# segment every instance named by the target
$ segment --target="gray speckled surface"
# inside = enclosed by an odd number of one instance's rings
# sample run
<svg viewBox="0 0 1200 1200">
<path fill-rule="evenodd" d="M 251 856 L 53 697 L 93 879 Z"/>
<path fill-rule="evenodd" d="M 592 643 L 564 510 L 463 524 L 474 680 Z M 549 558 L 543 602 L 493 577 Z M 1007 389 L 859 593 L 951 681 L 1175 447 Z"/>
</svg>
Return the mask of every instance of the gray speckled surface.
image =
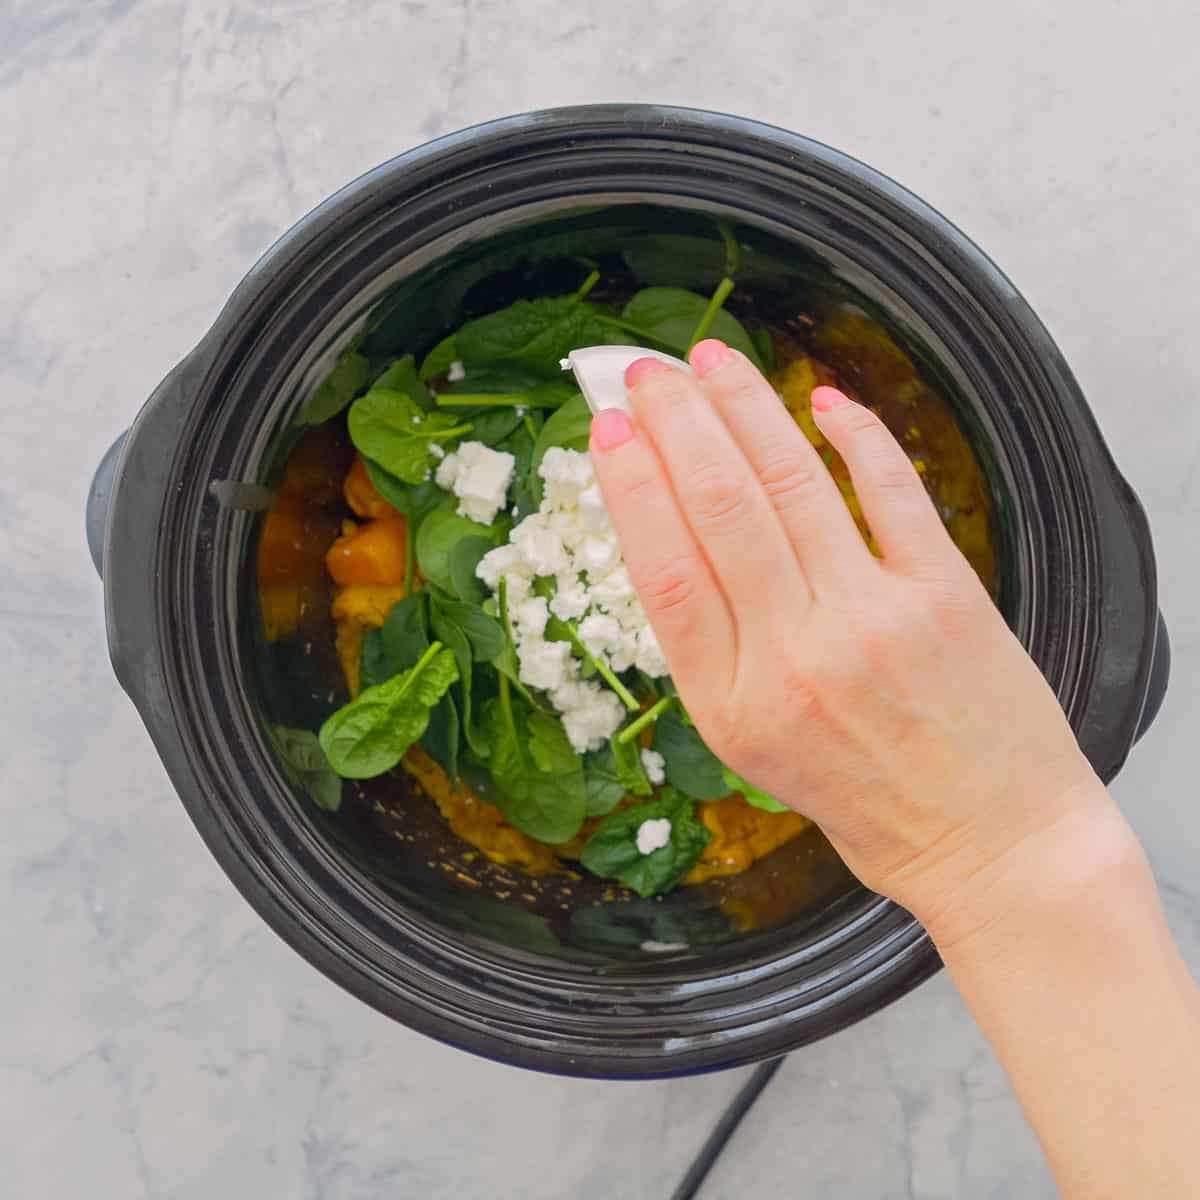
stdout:
<svg viewBox="0 0 1200 1200">
<path fill-rule="evenodd" d="M 234 284 L 275 235 L 346 179 L 425 137 L 495 114 L 557 103 L 656 99 L 741 112 L 813 134 L 890 172 L 953 217 L 1007 269 L 1054 330 L 1153 520 L 1177 662 L 1169 703 L 1115 789 L 1149 848 L 1190 961 L 1200 965 L 1200 840 L 1193 710 L 1200 693 L 1200 577 L 1193 533 L 1200 510 L 1200 394 L 1195 47 L 1200 15 L 1181 0 L 1164 0 L 1147 11 L 1075 1 L 1005 5 L 760 3 L 746 19 L 709 0 L 598 6 L 577 0 L 457 0 L 451 4 L 357 0 L 9 0 L 0 7 L 0 390 L 5 429 L 0 448 L 0 780 L 5 834 L 1 850 L 0 1155 L 11 1196 L 371 1198 L 398 1196 L 663 1197 L 739 1080 L 731 1075 L 636 1086 L 537 1078 L 473 1059 L 399 1029 L 339 992 L 277 941 L 241 901 L 199 843 L 106 663 L 98 588 L 84 549 L 81 511 L 92 466 L 161 376 L 199 337 Z M 791 1058 L 735 1141 L 703 1196 L 757 1195 L 1029 1199 L 1053 1194 L 1035 1144 L 981 1038 L 943 977 L 876 1018 Z"/>
</svg>

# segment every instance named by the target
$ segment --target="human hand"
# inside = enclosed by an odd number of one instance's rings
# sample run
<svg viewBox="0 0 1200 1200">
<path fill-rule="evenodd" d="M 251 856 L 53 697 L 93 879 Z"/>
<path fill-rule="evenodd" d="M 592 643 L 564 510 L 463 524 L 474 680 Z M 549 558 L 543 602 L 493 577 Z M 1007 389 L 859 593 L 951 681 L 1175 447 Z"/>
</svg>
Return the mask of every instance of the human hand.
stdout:
<svg viewBox="0 0 1200 1200">
<path fill-rule="evenodd" d="M 829 387 L 813 392 L 813 418 L 848 468 L 882 558 L 868 552 L 826 468 L 767 382 L 742 355 L 711 339 L 691 352 L 695 378 L 651 358 L 636 361 L 625 376 L 635 420 L 611 409 L 593 421 L 591 447 L 597 476 L 630 573 L 688 711 L 711 750 L 747 780 L 816 820 L 860 880 L 897 900 L 930 924 L 1024 842 L 1106 799 L 1050 689 L 947 534 L 908 457 L 873 413 Z"/>
</svg>

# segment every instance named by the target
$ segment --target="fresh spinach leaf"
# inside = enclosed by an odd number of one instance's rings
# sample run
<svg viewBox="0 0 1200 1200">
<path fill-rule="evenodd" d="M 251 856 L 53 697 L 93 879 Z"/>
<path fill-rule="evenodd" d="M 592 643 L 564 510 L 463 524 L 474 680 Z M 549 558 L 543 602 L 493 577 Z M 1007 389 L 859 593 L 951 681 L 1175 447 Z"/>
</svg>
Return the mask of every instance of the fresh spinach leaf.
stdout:
<svg viewBox="0 0 1200 1200">
<path fill-rule="evenodd" d="M 460 697 L 458 727 L 473 751 L 479 758 L 488 758 L 491 749 L 478 731 L 473 716 L 475 705 L 473 664 L 489 662 L 504 650 L 505 640 L 499 622 L 474 605 L 435 594 L 430 597 L 430 619 L 434 635 L 452 650 L 459 668 L 458 693 Z"/>
<path fill-rule="evenodd" d="M 721 771 L 727 793 L 739 792 L 745 801 L 752 806 L 767 812 L 778 813 L 788 812 L 787 806 L 754 786 L 727 766 Z"/>
<path fill-rule="evenodd" d="M 417 592 L 392 605 L 381 628 L 368 630 L 364 636 L 360 665 L 360 686 L 364 689 L 385 682 L 416 663 L 429 647 L 427 596 L 426 592 Z"/>
<path fill-rule="evenodd" d="M 527 393 L 527 406 L 535 409 L 555 411 L 580 392 L 572 377 L 564 376 L 560 371 L 558 377 L 541 383 Z"/>
<path fill-rule="evenodd" d="M 473 656 L 471 644 L 462 628 L 444 611 L 439 597 L 433 596 L 430 602 L 430 623 L 433 636 L 453 652 L 458 671 L 458 690 L 461 701 L 461 729 L 476 752 L 485 757 L 489 749 L 486 744 L 473 737 L 472 694 L 473 673 L 472 668 Z"/>
<path fill-rule="evenodd" d="M 447 442 L 471 430 L 470 422 L 460 422 L 457 417 L 442 412 L 424 413 L 407 394 L 374 388 L 351 406 L 348 423 L 351 440 L 363 456 L 374 461 L 405 483 L 415 486 L 428 478 L 431 465 L 429 450 L 430 444 Z"/>
<path fill-rule="evenodd" d="M 626 791 L 632 795 L 649 796 L 653 793 L 653 789 L 642 763 L 636 739 L 621 743 L 615 736 L 609 742 L 617 775 Z"/>
<path fill-rule="evenodd" d="M 644 898 L 670 891 L 697 860 L 710 839 L 709 832 L 695 814 L 693 802 L 674 789 L 667 788 L 655 799 L 623 809 L 608 816 L 599 824 L 583 849 L 581 863 L 599 876 L 614 878 Z M 671 822 L 670 839 L 667 844 L 644 856 L 637 847 L 637 833 L 644 821 L 666 819 Z"/>
<path fill-rule="evenodd" d="M 431 712 L 428 726 L 421 740 L 421 746 L 443 769 L 452 781 L 457 781 L 460 773 L 460 751 L 462 736 L 462 727 L 454 694 L 451 690 L 446 692 Z"/>
<path fill-rule="evenodd" d="M 590 817 L 607 815 L 626 796 L 626 788 L 618 774 L 614 755 L 611 747 L 607 744 L 600 749 L 584 756 L 584 776 L 586 799 L 585 815 Z"/>
<path fill-rule="evenodd" d="M 517 411 L 516 406 L 503 408 L 458 410 L 461 420 L 469 420 L 472 427 L 470 436 L 472 440 L 481 442 L 491 448 L 495 448 L 521 424 L 522 417 Z"/>
<path fill-rule="evenodd" d="M 532 391 L 548 381 L 547 371 L 532 368 L 519 362 L 497 361 L 474 366 L 466 370 L 463 378 L 448 385 L 445 390 L 450 394 L 524 394 Z M 554 366 L 554 376 L 558 375 L 561 370 L 557 362 Z"/>
<path fill-rule="evenodd" d="M 514 827 L 531 837 L 551 845 L 569 841 L 581 828 L 586 811 L 586 791 L 581 759 L 575 754 L 557 718 L 521 705 L 503 690 L 500 698 L 489 701 L 480 718 L 483 735 L 491 751 L 488 762 L 493 786 L 490 798 Z"/>
<path fill-rule="evenodd" d="M 366 357 L 358 353 L 354 346 L 341 353 L 329 374 L 302 406 L 296 418 L 297 425 L 318 425 L 337 415 L 368 382 L 370 365 Z"/>
<path fill-rule="evenodd" d="M 655 725 L 653 748 L 663 756 L 667 782 L 695 800 L 712 801 L 728 795 L 731 789 L 723 779 L 724 766 L 705 744 L 698 732 L 677 709 L 672 708 L 662 713 Z"/>
<path fill-rule="evenodd" d="M 452 593 L 468 603 L 477 604 L 483 599 L 485 591 L 482 582 L 475 576 L 480 559 L 494 547 L 491 539 L 480 536 L 467 536 L 454 543 L 449 556 L 449 575 Z"/>
<path fill-rule="evenodd" d="M 514 455 L 513 483 L 509 489 L 516 520 L 520 520 L 529 515 L 539 507 L 531 489 L 529 476 L 535 442 L 543 422 L 540 413 L 526 413 L 519 425 L 507 439 L 496 447 Z"/>
<path fill-rule="evenodd" d="M 383 642 L 381 629 L 374 628 L 364 631 L 360 655 L 359 684 L 361 690 L 384 683 L 398 672 L 393 670 Z"/>
<path fill-rule="evenodd" d="M 678 288 L 652 287 L 644 289 L 633 296 L 622 312 L 622 320 L 656 341 L 671 347 L 679 354 L 686 354 L 693 334 L 708 308 L 710 299 L 697 293 Z M 755 365 L 763 366 L 758 351 L 745 327 L 723 308 L 715 314 L 709 326 L 708 336 L 718 338 L 746 355 Z"/>
<path fill-rule="evenodd" d="M 342 781 L 330 766 L 322 750 L 317 734 L 307 730 L 275 726 L 272 732 L 285 775 L 297 786 L 301 787 L 318 807 L 327 811 L 338 811 L 342 800 Z"/>
<path fill-rule="evenodd" d="M 413 667 L 385 682 L 367 689 L 328 718 L 319 732 L 320 745 L 333 769 L 344 778 L 369 778 L 382 774 L 396 766 L 410 746 L 422 737 L 428 725 L 430 712 L 459 674 L 453 652 L 434 642 Z"/>
<path fill-rule="evenodd" d="M 406 394 L 418 407 L 427 412 L 432 411 L 434 405 L 432 396 L 418 375 L 412 355 L 406 355 L 389 364 L 387 368 L 373 381 L 370 390 L 391 391 Z"/>
<path fill-rule="evenodd" d="M 505 640 L 500 622 L 477 606 L 469 603 L 447 599 L 439 596 L 436 603 L 444 619 L 451 621 L 461 629 L 470 643 L 474 660 L 479 663 L 488 663 L 504 650 Z"/>
<path fill-rule="evenodd" d="M 369 458 L 363 458 L 367 473 L 373 485 L 385 501 L 408 519 L 410 530 L 416 526 L 431 512 L 440 507 L 450 507 L 454 500 L 431 479 L 414 485 L 406 483 Z"/>
<path fill-rule="evenodd" d="M 555 447 L 585 452 L 588 447 L 592 414 L 582 393 L 577 393 L 547 418 L 533 447 L 532 455 L 524 479 L 537 508 L 542 496 L 542 481 L 538 472 L 542 461 L 550 448 Z"/>
<path fill-rule="evenodd" d="M 498 531 L 493 527 L 484 526 L 445 509 L 438 509 L 428 515 L 421 524 L 416 537 L 416 553 L 418 566 L 424 579 L 451 594 L 456 594 L 451 573 L 451 557 L 456 545 L 467 538 L 482 538 L 491 546 L 496 544 Z"/>
<path fill-rule="evenodd" d="M 770 332 L 765 326 L 751 331 L 750 336 L 758 353 L 758 358 L 764 373 L 772 373 L 775 368 L 775 357 L 774 342 Z"/>
<path fill-rule="evenodd" d="M 420 380 L 426 381 L 446 373 L 452 363 L 459 359 L 455 335 L 451 334 L 438 343 L 425 357 L 422 362 L 418 373 Z"/>
<path fill-rule="evenodd" d="M 605 342 L 608 330 L 592 306 L 575 295 L 531 300 L 520 300 L 506 308 L 468 322 L 455 335 L 460 358 L 468 368 L 510 359 L 551 375 L 559 369 L 559 361 L 576 348 Z"/>
</svg>

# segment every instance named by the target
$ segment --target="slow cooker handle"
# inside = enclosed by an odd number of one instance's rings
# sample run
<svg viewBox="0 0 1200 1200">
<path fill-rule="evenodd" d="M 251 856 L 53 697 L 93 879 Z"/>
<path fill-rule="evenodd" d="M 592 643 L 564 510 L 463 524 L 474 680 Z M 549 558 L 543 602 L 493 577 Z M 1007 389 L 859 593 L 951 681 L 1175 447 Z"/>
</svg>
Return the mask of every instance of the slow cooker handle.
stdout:
<svg viewBox="0 0 1200 1200">
<path fill-rule="evenodd" d="M 1147 686 L 1146 698 L 1135 736 L 1135 742 L 1143 736 L 1155 719 L 1163 703 L 1169 680 L 1171 661 L 1171 649 L 1168 631 L 1160 609 L 1158 614 L 1156 635 L 1150 675 Z"/>
<path fill-rule="evenodd" d="M 103 578 L 104 543 L 108 517 L 114 484 L 117 476 L 120 457 L 128 436 L 128 429 L 120 434 L 105 453 L 94 473 L 86 504 L 85 525 L 89 552 L 98 575 Z"/>
</svg>

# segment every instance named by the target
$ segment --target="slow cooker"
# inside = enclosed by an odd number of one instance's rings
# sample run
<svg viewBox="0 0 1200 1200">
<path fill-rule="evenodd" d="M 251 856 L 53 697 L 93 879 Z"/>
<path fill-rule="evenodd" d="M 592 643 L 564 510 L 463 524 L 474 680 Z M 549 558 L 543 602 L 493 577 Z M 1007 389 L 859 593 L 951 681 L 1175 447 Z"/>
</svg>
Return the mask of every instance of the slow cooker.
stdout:
<svg viewBox="0 0 1200 1200">
<path fill-rule="evenodd" d="M 776 852 L 743 887 L 790 890 L 772 920 L 739 930 L 704 889 L 682 889 L 659 901 L 602 904 L 562 890 L 530 904 L 437 869 L 452 836 L 434 819 L 411 838 L 395 838 L 369 808 L 331 815 L 314 810 L 281 769 L 268 731 L 274 721 L 322 718 L 317 690 L 293 687 L 262 643 L 254 596 L 254 541 L 302 405 L 352 338 L 428 350 L 469 308 L 501 295 L 515 263 L 636 252 L 651 283 L 721 273 L 719 224 L 741 247 L 739 280 L 781 314 L 803 304 L 849 303 L 878 323 L 945 398 L 980 459 L 990 492 L 1000 608 L 1049 681 L 1097 772 L 1110 781 L 1156 712 L 1166 686 L 1170 652 L 1157 605 L 1154 553 L 1144 512 L 1117 469 L 1063 356 L 1017 289 L 972 242 L 924 202 L 865 165 L 799 135 L 731 116 L 676 108 L 614 105 L 541 111 L 473 127 L 403 154 L 352 182 L 296 224 L 255 264 L 196 348 L 167 376 L 98 469 L 87 512 L 89 540 L 102 573 L 111 659 L 197 829 L 236 887 L 285 941 L 338 984 L 400 1022 L 454 1045 L 519 1066 L 575 1075 L 629 1078 L 682 1074 L 769 1059 L 844 1027 L 900 997 L 940 968 L 935 949 L 910 913 L 856 885 L 817 836 Z"/>
</svg>

